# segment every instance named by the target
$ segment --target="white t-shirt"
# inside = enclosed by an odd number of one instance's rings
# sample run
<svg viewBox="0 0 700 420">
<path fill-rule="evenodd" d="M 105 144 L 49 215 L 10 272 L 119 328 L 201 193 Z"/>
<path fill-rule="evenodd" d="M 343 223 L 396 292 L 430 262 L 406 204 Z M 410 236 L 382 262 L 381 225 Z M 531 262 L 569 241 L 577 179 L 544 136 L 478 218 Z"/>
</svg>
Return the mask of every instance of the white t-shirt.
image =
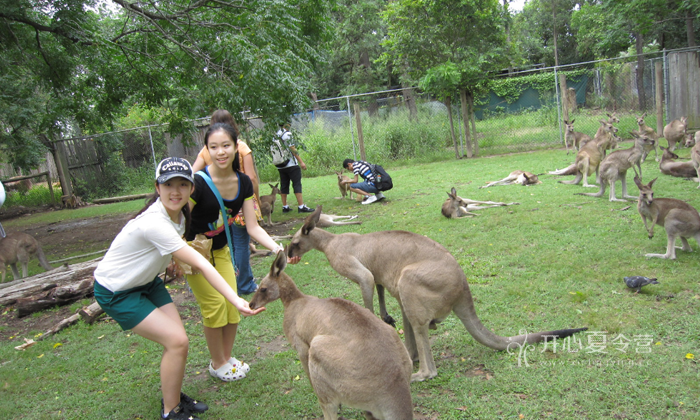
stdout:
<svg viewBox="0 0 700 420">
<path fill-rule="evenodd" d="M 94 274 L 96 280 L 101 285 L 112 292 L 121 291 L 144 285 L 152 281 L 159 273 L 163 272 L 170 262 L 172 253 L 187 245 L 182 236 L 185 230 L 185 220 L 183 215 L 179 224 L 172 222 L 163 205 L 159 199 L 145 211 L 134 219 L 130 220 L 116 237 L 112 243 L 103 260 L 99 262 Z"/>
</svg>

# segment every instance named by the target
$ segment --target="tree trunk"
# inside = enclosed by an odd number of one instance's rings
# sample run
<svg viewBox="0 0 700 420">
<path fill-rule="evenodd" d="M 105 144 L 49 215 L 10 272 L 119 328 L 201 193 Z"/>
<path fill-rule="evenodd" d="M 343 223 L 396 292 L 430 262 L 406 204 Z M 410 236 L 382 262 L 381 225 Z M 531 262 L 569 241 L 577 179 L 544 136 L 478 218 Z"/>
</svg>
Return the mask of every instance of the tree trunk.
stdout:
<svg viewBox="0 0 700 420">
<path fill-rule="evenodd" d="M 644 42 L 642 34 L 637 32 L 634 35 L 636 39 L 637 66 L 636 73 L 636 78 L 640 112 L 644 112 L 646 109 L 646 100 L 644 86 L 644 65 L 643 48 Z"/>
<path fill-rule="evenodd" d="M 473 154 L 469 123 L 470 123 L 470 119 L 469 106 L 467 98 L 467 93 L 466 89 L 460 89 L 460 99 L 461 103 L 462 119 L 464 127 L 465 135 L 465 140 L 467 152 L 467 158 L 472 158 Z"/>
<path fill-rule="evenodd" d="M 477 133 L 475 121 L 474 102 L 474 98 L 472 93 L 469 91 L 467 96 L 469 107 L 469 114 L 471 118 L 472 129 L 473 147 L 474 147 L 473 156 L 478 156 L 479 154 L 478 134 Z"/>
<path fill-rule="evenodd" d="M 457 139 L 455 133 L 453 120 L 453 116 L 451 104 L 451 97 L 447 96 L 444 103 L 447 107 L 450 127 L 451 136 L 454 146 L 456 159 L 460 159 L 460 157 Z"/>
<path fill-rule="evenodd" d="M 363 69 L 365 82 L 366 82 L 368 86 L 374 86 L 374 82 L 371 71 L 371 62 L 369 58 L 369 54 L 366 50 L 360 51 L 359 61 L 360 65 Z M 377 115 L 379 107 L 375 95 L 368 96 L 368 112 L 370 117 Z"/>
<path fill-rule="evenodd" d="M 696 47 L 694 28 L 694 18 L 690 10 L 686 10 L 686 25 L 687 37 L 688 47 Z"/>
<path fill-rule="evenodd" d="M 405 63 L 403 67 L 403 72 L 401 85 L 403 90 L 404 99 L 408 108 L 409 112 L 409 120 L 413 122 L 417 122 L 417 110 L 414 91 L 410 88 L 410 84 L 405 81 L 408 80 L 408 75 Z"/>
</svg>

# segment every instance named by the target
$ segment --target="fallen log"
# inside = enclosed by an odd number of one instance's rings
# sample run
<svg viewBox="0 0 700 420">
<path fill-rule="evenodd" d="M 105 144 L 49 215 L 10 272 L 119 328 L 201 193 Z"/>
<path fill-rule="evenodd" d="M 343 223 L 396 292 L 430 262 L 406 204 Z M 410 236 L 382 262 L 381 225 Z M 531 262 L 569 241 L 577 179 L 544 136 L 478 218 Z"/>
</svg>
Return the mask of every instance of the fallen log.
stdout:
<svg viewBox="0 0 700 420">
<path fill-rule="evenodd" d="M 55 325 L 50 329 L 41 335 L 37 340 L 42 340 L 76 323 L 80 319 L 80 315 L 77 313 L 63 320 Z"/>
<path fill-rule="evenodd" d="M 20 299 L 26 299 L 34 297 L 45 296 L 47 292 L 53 289 L 76 284 L 80 284 L 85 280 L 91 280 L 95 269 L 98 263 L 102 258 L 72 265 L 68 265 L 49 271 L 25 278 L 21 281 L 8 287 L 0 289 L 0 307 L 3 307 L 15 304 Z M 70 294 L 69 289 L 63 289 L 59 291 L 59 297 L 68 296 L 63 293 Z"/>
<path fill-rule="evenodd" d="M 57 306 L 62 306 L 76 301 L 93 294 L 93 285 L 94 281 L 91 276 L 89 279 L 85 279 L 77 283 L 54 287 L 45 294 L 28 298 L 17 298 L 15 305 L 18 319 L 39 311 Z"/>
<path fill-rule="evenodd" d="M 78 312 L 83 321 L 89 324 L 94 323 L 97 318 L 104 313 L 104 312 L 98 303 L 94 301 L 91 305 L 84 307 Z"/>
<path fill-rule="evenodd" d="M 92 200 L 92 204 L 104 204 L 117 202 L 128 201 L 150 197 L 153 193 L 146 193 L 144 194 L 140 194 L 124 196 L 112 197 Z"/>
</svg>

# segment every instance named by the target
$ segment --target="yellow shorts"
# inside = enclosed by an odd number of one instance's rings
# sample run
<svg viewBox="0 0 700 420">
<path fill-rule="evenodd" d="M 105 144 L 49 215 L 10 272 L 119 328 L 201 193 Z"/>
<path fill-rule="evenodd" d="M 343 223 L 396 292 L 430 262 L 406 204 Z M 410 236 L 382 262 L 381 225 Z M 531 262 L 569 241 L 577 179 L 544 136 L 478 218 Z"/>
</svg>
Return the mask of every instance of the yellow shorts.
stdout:
<svg viewBox="0 0 700 420">
<path fill-rule="evenodd" d="M 240 314 L 236 308 L 217 291 L 212 287 L 202 274 L 195 275 L 187 275 L 187 280 L 198 302 L 203 320 L 203 325 L 212 328 L 218 328 L 226 326 L 228 324 L 238 324 L 240 321 Z M 223 248 L 212 251 L 215 268 L 232 288 L 237 292 L 237 286 L 235 273 L 235 269 L 232 263 L 228 245 Z"/>
</svg>

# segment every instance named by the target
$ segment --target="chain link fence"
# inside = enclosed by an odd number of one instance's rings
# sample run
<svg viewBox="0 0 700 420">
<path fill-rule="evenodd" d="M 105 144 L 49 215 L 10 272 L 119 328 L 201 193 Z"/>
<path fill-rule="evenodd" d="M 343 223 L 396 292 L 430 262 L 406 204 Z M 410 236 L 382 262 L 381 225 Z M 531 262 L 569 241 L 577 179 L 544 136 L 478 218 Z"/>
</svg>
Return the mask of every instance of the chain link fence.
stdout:
<svg viewBox="0 0 700 420">
<path fill-rule="evenodd" d="M 460 93 L 456 91 L 451 101 L 439 101 L 413 87 L 317 100 L 312 109 L 292 116 L 292 130 L 298 141 L 308 170 L 306 176 L 326 175 L 341 169 L 341 163 L 345 158 L 366 159 L 372 163 L 400 165 L 409 161 L 435 161 L 468 155 L 481 156 L 564 147 L 564 120 L 574 121 L 576 130 L 593 137 L 602 120 L 614 114 L 620 120 L 616 125 L 623 140 L 631 137 L 629 132 L 638 128 L 636 118 L 644 115 L 647 125 L 657 130 L 670 120 L 687 115 L 689 132 L 700 128 L 700 73 L 698 69 L 699 49 L 686 49 L 643 55 L 643 84 L 638 83 L 637 56 L 503 74 L 488 81 L 489 90 L 473 96 L 473 119 L 465 125 Z M 156 162 L 167 156 L 182 156 L 193 162 L 203 143 L 203 135 L 208 125 L 208 117 L 192 121 L 192 130 L 184 135 L 170 136 L 166 126 L 151 126 L 57 141 L 64 150 L 76 194 L 89 199 L 120 193 L 131 186 L 143 186 L 143 179 L 151 179 Z M 276 179 L 277 173 L 268 156 L 269 132 L 260 119 L 244 113 L 235 117 L 240 123 L 241 135 L 253 149 L 260 178 L 264 182 Z M 49 171 L 53 179 L 58 179 L 52 155 L 47 153 L 47 163 L 35 172 Z M 6 165 L 0 165 L 0 176 L 4 179 L 18 174 Z M 661 125 L 657 124 L 658 98 L 667 98 L 662 104 Z"/>
</svg>

